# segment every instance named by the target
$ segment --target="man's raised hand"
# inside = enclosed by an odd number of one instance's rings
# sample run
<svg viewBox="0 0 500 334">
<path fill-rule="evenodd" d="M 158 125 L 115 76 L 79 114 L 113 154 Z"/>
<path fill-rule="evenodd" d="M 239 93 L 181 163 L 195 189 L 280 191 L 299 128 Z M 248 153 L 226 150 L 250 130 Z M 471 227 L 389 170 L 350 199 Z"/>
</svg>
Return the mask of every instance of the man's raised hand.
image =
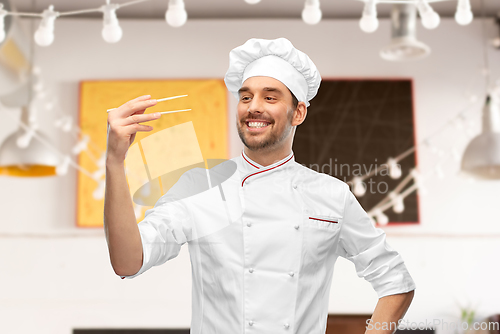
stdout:
<svg viewBox="0 0 500 334">
<path fill-rule="evenodd" d="M 158 119 L 162 115 L 159 113 L 152 113 L 146 114 L 144 113 L 147 108 L 154 106 L 158 102 L 154 99 L 150 99 L 150 95 L 141 96 L 129 101 L 117 108 L 109 112 L 107 121 L 108 125 L 107 134 L 107 160 L 121 163 L 125 160 L 126 154 L 130 146 L 133 142 L 138 131 L 150 131 L 154 128 L 148 125 L 138 124 L 145 122 Z"/>
</svg>

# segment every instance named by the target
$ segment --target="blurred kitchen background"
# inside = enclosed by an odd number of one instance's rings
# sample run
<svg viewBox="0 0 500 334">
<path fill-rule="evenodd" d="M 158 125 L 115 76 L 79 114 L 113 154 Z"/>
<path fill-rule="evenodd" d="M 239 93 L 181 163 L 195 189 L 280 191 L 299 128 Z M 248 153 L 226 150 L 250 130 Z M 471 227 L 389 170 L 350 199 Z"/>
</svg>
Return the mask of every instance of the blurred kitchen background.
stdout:
<svg viewBox="0 0 500 334">
<path fill-rule="evenodd" d="M 98 211 L 91 227 L 79 223 L 81 187 L 90 185 L 91 200 L 102 206 L 106 120 L 92 130 L 100 133 L 100 141 L 82 127 L 82 83 L 96 81 L 206 79 L 222 79 L 228 67 L 228 52 L 252 37 L 273 39 L 284 36 L 313 60 L 325 81 L 408 81 L 409 123 L 400 127 L 411 134 L 411 142 L 395 150 L 391 156 L 378 155 L 379 164 L 388 161 L 394 183 L 392 197 L 380 205 L 363 204 L 378 226 L 386 231 L 389 244 L 400 252 L 417 286 L 414 300 L 404 319 L 414 324 L 424 323 L 438 334 L 467 332 L 445 327 L 444 322 L 482 321 L 500 313 L 499 257 L 500 241 L 500 0 L 399 1 L 317 0 L 178 0 L 121 1 L 77 0 L 1 0 L 0 19 L 0 203 L 0 332 L 8 334 L 69 334 L 78 329 L 189 329 L 191 317 L 191 270 L 187 245 L 178 257 L 131 280 L 122 280 L 112 270 L 102 226 L 102 211 Z M 357 277 L 352 263 L 340 258 L 335 267 L 329 306 L 333 327 L 336 319 L 362 318 L 372 313 L 378 298 L 369 283 Z M 227 159 L 241 154 L 242 146 L 235 128 L 236 100 L 227 93 Z M 403 202 L 413 196 L 413 219 L 409 224 L 395 223 L 390 215 L 404 210 Z M 369 101 L 359 113 L 358 122 L 376 122 Z M 369 195 L 356 178 L 352 186 L 361 203 Z M 92 169 L 78 163 L 83 155 L 95 162 Z M 102 119 L 106 109 L 118 106 L 103 104 L 103 109 L 92 111 Z M 412 155 L 409 170 L 396 168 Z M 340 330 L 336 333 L 363 333 L 355 330 Z M 137 205 L 138 219 L 145 212 Z M 485 330 L 466 333 L 500 333 Z M 316 104 L 311 100 L 311 119 Z M 354 144 L 349 153 L 358 153 Z"/>
</svg>

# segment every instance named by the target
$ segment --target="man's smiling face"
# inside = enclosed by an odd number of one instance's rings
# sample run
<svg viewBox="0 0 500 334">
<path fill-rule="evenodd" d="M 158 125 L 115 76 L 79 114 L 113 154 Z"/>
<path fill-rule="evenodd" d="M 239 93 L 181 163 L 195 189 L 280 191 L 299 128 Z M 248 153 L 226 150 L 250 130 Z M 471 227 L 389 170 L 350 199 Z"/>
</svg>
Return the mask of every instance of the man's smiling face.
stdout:
<svg viewBox="0 0 500 334">
<path fill-rule="evenodd" d="M 245 146 L 249 149 L 254 151 L 263 150 L 274 150 L 279 148 L 284 145 L 286 140 L 292 133 L 293 128 L 292 121 L 294 113 L 292 95 L 286 86 L 278 80 L 270 77 L 260 76 L 248 78 L 243 84 L 239 92 L 238 112 L 236 122 L 239 136 Z"/>
</svg>

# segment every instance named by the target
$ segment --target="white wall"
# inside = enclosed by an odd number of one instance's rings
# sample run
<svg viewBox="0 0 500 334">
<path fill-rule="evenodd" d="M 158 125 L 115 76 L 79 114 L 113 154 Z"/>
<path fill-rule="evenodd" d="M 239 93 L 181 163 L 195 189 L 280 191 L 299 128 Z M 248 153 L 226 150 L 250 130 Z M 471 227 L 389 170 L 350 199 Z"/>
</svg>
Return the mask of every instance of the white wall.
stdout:
<svg viewBox="0 0 500 334">
<path fill-rule="evenodd" d="M 465 107 L 471 107 L 467 119 L 473 134 L 480 131 L 480 109 L 484 94 L 484 80 L 480 73 L 483 63 L 480 21 L 476 20 L 471 26 L 461 27 L 449 19 L 443 19 L 440 27 L 434 31 L 423 30 L 419 24 L 419 39 L 432 47 L 433 54 L 425 60 L 407 63 L 389 63 L 378 57 L 378 50 L 389 43 L 390 29 L 388 21 L 383 21 L 375 34 L 361 33 L 356 20 L 324 21 L 316 26 L 308 26 L 297 20 L 267 21 L 254 20 L 230 21 L 191 21 L 180 29 L 169 28 L 164 21 L 121 21 L 124 32 L 123 40 L 115 45 L 106 44 L 100 37 L 101 21 L 60 19 L 56 24 L 56 39 L 52 47 L 35 49 L 36 64 L 41 67 L 44 80 L 57 96 L 63 111 L 78 119 L 78 84 L 81 80 L 148 78 L 222 78 L 228 66 L 228 51 L 252 37 L 269 38 L 286 37 L 313 59 L 324 78 L 410 78 L 414 79 L 417 141 L 421 141 L 437 131 Z M 190 323 L 191 276 L 187 246 L 182 250 L 179 257 L 132 280 L 122 280 L 115 276 L 109 263 L 106 243 L 101 229 L 76 229 L 75 222 L 76 171 L 72 168 L 66 177 L 23 179 L 0 177 L 0 198 L 2 218 L 0 224 L 0 308 L 2 333 L 70 334 L 72 328 L 119 327 L 188 327 Z M 472 182 L 456 174 L 460 163 L 449 158 L 442 164 L 447 177 L 441 179 L 431 173 L 439 157 L 422 145 L 418 150 L 419 168 L 424 175 L 431 175 L 423 182 L 428 193 L 420 198 L 421 225 L 413 227 L 387 227 L 388 240 L 402 255 L 417 285 L 416 296 L 406 316 L 409 321 L 455 320 L 459 313 L 456 303 L 476 305 L 481 317 L 500 312 L 500 294 L 498 260 L 500 252 L 500 219 L 498 213 L 500 182 Z M 335 271 L 329 309 L 333 313 L 371 313 L 377 301 L 376 295 L 369 284 L 356 276 L 353 265 L 340 258 Z M 439 136 L 432 137 L 432 144 L 448 152 L 454 144 L 461 154 L 468 140 L 464 130 L 450 126 Z M 66 152 L 71 146 L 68 135 L 59 133 L 52 125 L 55 115 L 46 112 L 40 122 L 45 133 Z M 490 59 L 493 79 L 500 78 L 500 51 L 490 50 Z M 16 129 L 16 124 L 3 115 L 0 124 L 0 140 Z M 231 152 L 238 155 L 242 147 L 234 130 L 231 134 Z M 464 92 L 470 88 L 481 100 L 471 106 Z M 491 20 L 485 26 L 490 37 L 496 33 Z M 234 102 L 231 98 L 230 125 L 234 124 Z M 439 334 L 450 331 L 438 330 Z"/>
</svg>

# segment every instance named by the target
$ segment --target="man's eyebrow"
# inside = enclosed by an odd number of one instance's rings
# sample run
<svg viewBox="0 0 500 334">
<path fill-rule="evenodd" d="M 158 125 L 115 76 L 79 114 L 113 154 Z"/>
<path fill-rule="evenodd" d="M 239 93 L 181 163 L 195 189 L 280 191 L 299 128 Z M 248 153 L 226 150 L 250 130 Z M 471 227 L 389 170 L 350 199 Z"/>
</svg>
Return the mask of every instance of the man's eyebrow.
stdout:
<svg viewBox="0 0 500 334">
<path fill-rule="evenodd" d="M 241 94 L 243 92 L 248 92 L 250 89 L 247 87 L 242 87 L 238 90 L 238 94 Z"/>
<path fill-rule="evenodd" d="M 279 94 L 283 95 L 283 93 L 280 89 L 273 87 L 265 87 L 264 86 L 263 91 L 275 92 Z"/>
<path fill-rule="evenodd" d="M 265 87 L 261 90 L 269 92 L 274 92 L 283 95 L 283 93 L 280 89 L 273 87 Z M 238 94 L 240 94 L 244 92 L 249 92 L 250 90 L 250 88 L 248 87 L 242 87 L 238 90 Z"/>
</svg>

